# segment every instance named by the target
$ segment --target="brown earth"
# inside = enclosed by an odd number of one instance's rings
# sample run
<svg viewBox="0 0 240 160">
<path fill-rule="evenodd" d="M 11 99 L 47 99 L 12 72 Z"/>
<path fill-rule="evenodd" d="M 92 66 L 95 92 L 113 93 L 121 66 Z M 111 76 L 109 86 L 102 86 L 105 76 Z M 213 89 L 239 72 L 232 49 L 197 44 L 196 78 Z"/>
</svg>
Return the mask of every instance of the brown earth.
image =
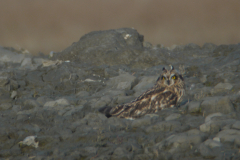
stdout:
<svg viewBox="0 0 240 160">
<path fill-rule="evenodd" d="M 217 44 L 231 44 L 240 42 L 240 34 L 239 30 L 240 26 L 240 1 L 207 0 L 195 1 L 182 0 L 158 1 L 136 0 L 110 0 L 98 1 L 94 0 L 82 1 L 53 0 L 49 1 L 45 0 L 40 1 L 24 0 L 20 1 L 16 0 L 10 1 L 0 1 L 0 34 L 0 45 L 13 47 L 17 49 L 24 48 L 35 54 L 41 52 L 47 54 L 51 51 L 61 51 L 70 45 L 74 42 L 78 41 L 80 37 L 87 33 L 92 31 L 112 29 L 127 27 L 132 27 L 145 36 L 145 40 L 155 44 L 161 44 L 167 46 L 191 43 L 195 43 L 201 45 L 208 41 Z"/>
</svg>

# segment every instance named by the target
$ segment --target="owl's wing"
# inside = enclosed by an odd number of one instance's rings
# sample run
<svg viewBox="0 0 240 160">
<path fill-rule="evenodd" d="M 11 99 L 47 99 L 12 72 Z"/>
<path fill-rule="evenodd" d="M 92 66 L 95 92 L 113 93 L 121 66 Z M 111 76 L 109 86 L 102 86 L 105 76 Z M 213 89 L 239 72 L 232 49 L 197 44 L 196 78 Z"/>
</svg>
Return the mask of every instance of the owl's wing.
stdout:
<svg viewBox="0 0 240 160">
<path fill-rule="evenodd" d="M 111 109 L 110 113 L 112 116 L 116 116 L 122 118 L 130 117 L 134 118 L 139 117 L 145 114 L 153 112 L 151 110 L 151 108 L 149 108 L 149 105 L 151 105 L 151 99 L 153 95 L 157 95 L 163 92 L 164 90 L 164 88 L 154 88 L 154 87 L 149 90 L 148 90 L 141 95 L 133 101 L 129 103 L 121 105 L 119 105 Z"/>
<path fill-rule="evenodd" d="M 154 87 L 141 94 L 141 95 L 134 100 L 134 101 L 138 101 L 146 98 L 153 95 L 158 93 L 162 93 L 165 89 L 165 87 L 156 87 L 156 84 Z"/>
</svg>

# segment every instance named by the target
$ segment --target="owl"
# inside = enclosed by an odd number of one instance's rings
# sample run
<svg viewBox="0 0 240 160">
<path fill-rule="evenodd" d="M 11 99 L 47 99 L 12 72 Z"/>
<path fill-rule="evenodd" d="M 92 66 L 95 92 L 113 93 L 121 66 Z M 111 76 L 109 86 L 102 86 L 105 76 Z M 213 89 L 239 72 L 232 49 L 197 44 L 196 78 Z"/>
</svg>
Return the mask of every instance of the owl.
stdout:
<svg viewBox="0 0 240 160">
<path fill-rule="evenodd" d="M 170 70 L 165 69 L 165 66 L 162 70 L 162 73 L 159 78 L 158 78 L 154 87 L 148 90 L 142 94 L 134 100 L 129 103 L 124 104 L 116 106 L 117 107 L 105 107 L 100 109 L 99 111 L 103 113 L 108 117 L 114 116 L 116 117 L 129 119 L 133 119 L 138 118 L 147 114 L 153 113 L 157 113 L 159 111 L 163 109 L 172 107 L 177 106 L 184 94 L 185 90 L 185 85 L 184 80 L 181 74 L 176 71 L 173 66 L 170 66 Z"/>
</svg>

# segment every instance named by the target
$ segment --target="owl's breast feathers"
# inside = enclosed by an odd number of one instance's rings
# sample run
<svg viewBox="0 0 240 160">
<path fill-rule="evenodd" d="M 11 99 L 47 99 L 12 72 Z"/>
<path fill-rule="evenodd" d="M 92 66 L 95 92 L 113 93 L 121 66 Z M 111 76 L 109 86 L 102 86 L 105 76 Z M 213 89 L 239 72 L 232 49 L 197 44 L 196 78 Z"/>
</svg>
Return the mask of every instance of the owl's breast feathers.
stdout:
<svg viewBox="0 0 240 160">
<path fill-rule="evenodd" d="M 165 108 L 167 108 L 172 107 L 176 105 L 179 99 L 178 95 L 172 90 L 168 90 L 167 88 L 158 86 L 156 85 L 151 89 L 145 92 L 133 101 L 129 103 L 121 105 L 119 105 L 109 110 L 109 114 L 120 118 L 137 118 L 150 113 L 155 113 Z"/>
</svg>

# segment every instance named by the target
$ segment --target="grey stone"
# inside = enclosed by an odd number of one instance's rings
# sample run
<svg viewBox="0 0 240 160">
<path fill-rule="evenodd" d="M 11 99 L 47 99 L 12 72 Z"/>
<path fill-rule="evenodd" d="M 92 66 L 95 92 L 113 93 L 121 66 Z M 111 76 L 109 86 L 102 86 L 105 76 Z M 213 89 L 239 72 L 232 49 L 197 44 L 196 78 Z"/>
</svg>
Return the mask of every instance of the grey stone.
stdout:
<svg viewBox="0 0 240 160">
<path fill-rule="evenodd" d="M 224 97 L 222 96 L 218 96 L 216 97 L 206 97 L 202 103 L 201 104 L 201 111 L 204 112 L 205 117 L 206 116 L 212 113 L 219 112 L 226 114 L 230 113 L 235 111 L 233 105 L 230 100 L 229 97 L 225 96 Z"/>
<path fill-rule="evenodd" d="M 25 58 L 24 58 L 21 64 L 21 67 L 28 68 L 29 68 L 33 67 L 32 63 L 32 59 L 29 57 Z"/>
<path fill-rule="evenodd" d="M 146 128 L 145 131 L 148 133 L 154 132 L 169 131 L 173 131 L 180 128 L 182 126 L 180 122 L 178 121 L 166 121 L 162 122 L 159 122 Z"/>
<path fill-rule="evenodd" d="M 42 96 L 40 98 L 39 96 L 36 100 L 39 104 L 43 106 L 46 102 L 51 101 L 52 101 L 52 99 L 48 97 Z"/>
<path fill-rule="evenodd" d="M 85 147 L 84 150 L 87 154 L 96 154 L 97 152 L 97 148 L 95 147 Z"/>
<path fill-rule="evenodd" d="M 203 132 L 216 133 L 220 131 L 224 126 L 228 125 L 232 125 L 236 121 L 235 119 L 231 119 L 227 117 L 220 113 L 216 113 L 208 115 L 205 119 L 205 123 L 201 125 L 200 126 L 200 130 Z"/>
<path fill-rule="evenodd" d="M 217 84 L 214 88 L 214 89 L 215 94 L 216 92 L 220 92 L 226 90 L 231 90 L 233 87 L 233 85 L 229 83 L 221 83 L 221 82 Z"/>
<path fill-rule="evenodd" d="M 224 130 L 220 132 L 215 136 L 218 138 L 220 138 L 221 143 L 228 143 L 233 144 L 236 138 L 239 138 L 240 134 L 240 131 L 239 130 L 231 129 L 227 129 L 229 130 Z"/>
<path fill-rule="evenodd" d="M 116 148 L 113 154 L 114 155 L 121 156 L 125 154 L 128 154 L 128 152 L 125 148 L 119 147 L 117 148 Z"/>
<path fill-rule="evenodd" d="M 177 119 L 181 117 L 181 114 L 177 113 L 174 113 L 170 115 L 165 118 L 166 121 L 169 121 Z"/>
<path fill-rule="evenodd" d="M 121 28 L 121 29 L 102 31 L 92 32 L 83 36 L 79 41 L 75 43 L 71 46 L 59 53 L 54 54 L 54 59 L 59 59 L 64 61 L 68 60 L 80 63 L 89 63 L 97 65 L 108 65 L 129 64 L 133 64 L 136 62 L 136 58 L 142 48 L 143 36 L 139 35 L 139 34 L 135 29 L 127 28 Z"/>
<path fill-rule="evenodd" d="M 90 95 L 89 92 L 85 91 L 81 91 L 77 93 L 76 96 L 79 97 L 88 97 Z"/>
<path fill-rule="evenodd" d="M 155 146 L 160 150 L 164 149 L 165 148 L 169 148 L 168 152 L 169 152 L 172 154 L 176 153 L 180 151 L 186 151 L 190 149 L 191 149 L 191 144 L 193 148 L 193 146 L 199 144 L 205 140 L 206 139 L 206 135 L 202 133 L 198 130 L 197 129 L 193 129 L 183 133 L 178 134 L 174 134 L 168 137 L 159 143 L 158 142 Z"/>
<path fill-rule="evenodd" d="M 107 104 L 109 104 L 112 100 L 110 96 L 108 95 L 101 97 L 100 99 L 93 103 L 92 102 L 92 106 L 91 104 L 92 108 L 98 108 L 98 109 L 102 107 L 107 106 Z"/>
<path fill-rule="evenodd" d="M 105 95 L 109 95 L 113 97 L 123 96 L 127 96 L 125 94 L 125 91 L 121 90 L 113 90 L 109 89 L 111 90 L 106 90 Z"/>
<path fill-rule="evenodd" d="M 60 110 L 64 108 L 66 106 L 70 105 L 70 104 L 67 99 L 63 98 L 62 98 L 60 99 L 59 99 L 55 101 L 49 101 L 44 104 L 43 108 L 46 109 L 53 109 Z"/>
<path fill-rule="evenodd" d="M 77 106 L 79 107 L 74 107 L 64 113 L 63 116 L 69 116 L 73 115 L 73 114 L 78 112 L 82 110 L 83 108 L 83 106 Z"/>
<path fill-rule="evenodd" d="M 107 119 L 107 117 L 106 117 L 102 114 L 98 113 L 100 114 L 92 113 L 88 113 L 90 114 L 87 114 L 84 118 L 80 120 L 81 124 L 87 124 L 92 127 L 97 127 L 97 128 L 101 126 L 102 125 L 104 125 Z"/>
<path fill-rule="evenodd" d="M 148 77 L 146 76 L 142 78 L 139 83 L 135 86 L 134 86 L 133 90 L 136 92 L 143 92 L 147 90 L 148 89 L 149 89 L 155 85 L 153 84 L 155 84 L 158 77 L 159 76 L 150 76 Z"/>
<path fill-rule="evenodd" d="M 134 84 L 136 80 L 136 77 L 133 76 L 128 73 L 123 73 L 125 74 L 120 74 L 119 76 L 110 78 L 111 79 L 107 82 L 107 86 L 115 89 L 124 90 L 130 90 Z"/>
<path fill-rule="evenodd" d="M 16 98 L 17 94 L 17 91 L 12 91 L 11 96 L 12 99 Z"/>
<path fill-rule="evenodd" d="M 12 109 L 15 113 L 16 112 L 20 111 L 22 107 L 19 105 L 13 105 Z"/>
<path fill-rule="evenodd" d="M 152 154 L 137 154 L 139 155 L 135 155 L 134 160 L 146 160 L 153 159 L 154 155 Z"/>
<path fill-rule="evenodd" d="M 143 118 L 137 119 L 132 122 L 132 126 L 133 128 L 137 128 L 143 126 L 150 125 L 151 123 L 151 118 L 150 117 L 147 117 Z"/>
<path fill-rule="evenodd" d="M 208 147 L 203 143 L 199 146 L 199 150 L 200 154 L 204 157 L 202 158 L 211 158 L 209 159 L 215 158 L 218 154 L 214 152 L 213 151 L 212 149 Z"/>
<path fill-rule="evenodd" d="M 233 129 L 237 129 L 240 130 L 240 121 L 236 121 L 232 126 Z"/>
<path fill-rule="evenodd" d="M 1 47 L 0 48 L 0 61 L 3 62 L 19 63 L 21 63 L 25 56 L 26 55 L 15 53 L 16 52 L 12 52 L 8 50 L 4 49 Z"/>
<path fill-rule="evenodd" d="M 35 124 L 31 125 L 27 124 L 23 126 L 23 129 L 28 132 L 31 133 L 38 134 L 36 133 L 40 132 L 40 130 L 41 130 L 39 126 Z"/>
<path fill-rule="evenodd" d="M 32 58 L 32 62 L 33 64 L 36 68 L 42 65 L 43 65 L 44 62 L 49 61 L 47 59 L 39 58 Z"/>
<path fill-rule="evenodd" d="M 11 108 L 12 106 L 12 104 L 10 103 L 2 103 L 4 104 L 0 104 L 0 110 L 7 110 Z"/>
<path fill-rule="evenodd" d="M 193 101 L 189 103 L 188 106 L 188 112 L 193 113 L 200 112 L 200 104 L 202 103 Z"/>
<path fill-rule="evenodd" d="M 207 139 L 204 143 L 205 145 L 211 148 L 220 147 L 222 147 L 224 145 L 218 141 L 213 140 L 211 139 Z"/>
<path fill-rule="evenodd" d="M 115 149 L 112 156 L 111 155 L 111 159 L 117 160 L 124 159 L 128 160 L 129 158 L 129 160 L 133 158 L 133 155 L 129 153 L 126 149 L 122 147 L 119 147 Z"/>
<path fill-rule="evenodd" d="M 4 76 L 0 76 L 0 87 L 2 87 L 8 84 L 6 83 L 9 83 L 9 78 Z"/>
<path fill-rule="evenodd" d="M 201 82 L 204 83 L 207 81 L 207 75 L 203 75 L 200 79 Z"/>
<path fill-rule="evenodd" d="M 240 137 L 238 137 L 234 139 L 234 144 L 236 147 L 240 147 Z"/>
<path fill-rule="evenodd" d="M 36 148 L 38 148 L 39 142 L 36 142 L 35 140 L 37 136 L 29 136 L 25 138 L 24 139 L 24 140 L 20 142 L 19 143 L 21 148 L 24 144 L 25 145 L 30 146 Z"/>
<path fill-rule="evenodd" d="M 23 109 L 26 110 L 34 108 L 40 107 L 39 103 L 35 100 L 31 99 L 28 99 L 24 101 L 23 105 Z"/>
<path fill-rule="evenodd" d="M 109 127 L 108 129 L 112 131 L 121 130 L 126 130 L 130 127 L 131 123 L 131 121 L 129 120 L 124 119 L 120 119 L 116 117 L 112 117 L 108 119 L 107 123 Z"/>
<path fill-rule="evenodd" d="M 132 96 L 118 96 L 117 99 L 117 103 L 119 104 L 128 103 L 134 100 L 136 98 Z"/>
<path fill-rule="evenodd" d="M 74 108 L 74 106 L 58 106 L 53 108 L 56 110 L 58 110 L 58 115 L 63 116 L 65 114 L 67 115 L 65 116 L 71 115 L 71 112 Z"/>
</svg>

